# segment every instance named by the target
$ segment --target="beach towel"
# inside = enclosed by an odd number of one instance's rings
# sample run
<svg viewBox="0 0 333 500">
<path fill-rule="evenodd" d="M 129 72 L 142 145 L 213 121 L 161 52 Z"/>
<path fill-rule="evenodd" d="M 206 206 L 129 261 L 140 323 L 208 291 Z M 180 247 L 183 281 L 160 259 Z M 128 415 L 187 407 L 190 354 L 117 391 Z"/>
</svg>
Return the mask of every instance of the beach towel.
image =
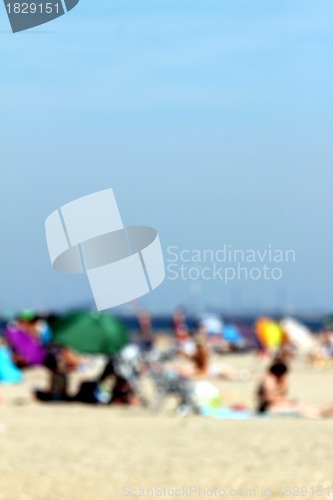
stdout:
<svg viewBox="0 0 333 500">
<path fill-rule="evenodd" d="M 11 353 L 8 347 L 4 346 L 0 346 L 0 383 L 19 383 L 22 379 L 22 375 L 20 370 L 16 367 L 12 361 L 11 357 Z"/>
<path fill-rule="evenodd" d="M 253 417 L 257 414 L 248 410 L 237 410 L 230 408 L 225 407 L 217 408 L 205 407 L 200 408 L 200 413 L 204 416 L 213 417 L 219 419 L 245 420 Z"/>
</svg>

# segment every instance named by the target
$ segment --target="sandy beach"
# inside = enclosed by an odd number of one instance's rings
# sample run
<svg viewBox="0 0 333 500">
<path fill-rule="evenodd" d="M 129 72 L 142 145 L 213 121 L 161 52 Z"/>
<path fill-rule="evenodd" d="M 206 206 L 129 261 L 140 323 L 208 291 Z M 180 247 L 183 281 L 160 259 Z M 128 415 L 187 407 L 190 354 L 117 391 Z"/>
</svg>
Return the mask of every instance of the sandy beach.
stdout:
<svg viewBox="0 0 333 500">
<path fill-rule="evenodd" d="M 101 0 L 4 0 L 0 17 L 0 149 L 1 153 L 0 340 L 0 500 L 31 500 L 236 499 L 333 500 L 333 57 L 333 0 Z"/>
<path fill-rule="evenodd" d="M 41 384 L 46 375 L 41 369 L 26 371 L 24 383 L 17 386 L 1 386 L 0 425 L 0 500 L 7 500 L 95 500 L 141 496 L 148 497 L 189 496 L 193 498 L 233 496 L 240 497 L 267 497 L 302 496 L 297 488 L 303 486 L 304 496 L 327 498 L 328 488 L 332 488 L 332 448 L 330 436 L 333 430 L 333 419 L 322 421 L 294 418 L 254 419 L 242 421 L 230 421 L 198 416 L 180 418 L 174 415 L 171 400 L 161 414 L 155 415 L 140 407 L 92 407 L 75 404 L 37 404 L 29 396 L 31 389 Z M 332 367 L 312 367 L 297 361 L 291 375 L 291 394 L 311 403 L 323 405 L 332 400 Z M 239 383 L 220 381 L 216 384 L 222 391 L 222 402 L 226 405 L 241 401 L 253 406 L 253 391 L 264 366 L 254 355 L 239 355 L 222 358 L 234 366 L 248 367 L 256 373 L 253 380 L 247 383 Z"/>
</svg>

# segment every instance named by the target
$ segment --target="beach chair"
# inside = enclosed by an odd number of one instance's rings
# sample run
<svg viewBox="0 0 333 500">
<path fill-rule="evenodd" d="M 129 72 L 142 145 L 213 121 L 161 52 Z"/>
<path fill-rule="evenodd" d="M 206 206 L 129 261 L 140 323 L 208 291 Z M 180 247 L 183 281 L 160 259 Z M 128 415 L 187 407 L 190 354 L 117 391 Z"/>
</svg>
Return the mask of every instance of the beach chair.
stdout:
<svg viewBox="0 0 333 500">
<path fill-rule="evenodd" d="M 153 385 L 153 400 L 150 405 L 151 410 L 156 413 L 162 410 L 170 396 L 176 397 L 177 401 L 176 413 L 181 416 L 191 414 L 195 414 L 199 413 L 199 409 L 194 399 L 193 395 L 194 387 L 192 382 L 186 377 L 181 376 L 175 371 L 165 367 L 158 353 L 156 351 L 150 354 L 150 358 L 145 360 L 148 368 L 148 373 Z"/>
</svg>

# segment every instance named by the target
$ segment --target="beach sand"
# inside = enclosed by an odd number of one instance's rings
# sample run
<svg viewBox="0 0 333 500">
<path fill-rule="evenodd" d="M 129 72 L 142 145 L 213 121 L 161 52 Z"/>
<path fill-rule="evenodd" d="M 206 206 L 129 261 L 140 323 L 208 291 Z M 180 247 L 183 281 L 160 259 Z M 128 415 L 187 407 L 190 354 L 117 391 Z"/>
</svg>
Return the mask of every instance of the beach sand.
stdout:
<svg viewBox="0 0 333 500">
<path fill-rule="evenodd" d="M 92 407 L 75 404 L 38 404 L 29 397 L 32 387 L 40 386 L 46 375 L 41 369 L 25 371 L 25 382 L 17 386 L 0 386 L 0 500 L 95 500 L 133 498 L 136 493 L 146 498 L 167 498 L 171 496 L 187 498 L 214 498 L 229 497 L 282 498 L 286 496 L 302 496 L 301 492 L 312 498 L 327 498 L 328 489 L 333 497 L 333 450 L 332 446 L 333 420 L 308 420 L 297 418 L 254 419 L 242 421 L 229 421 L 197 416 L 181 418 L 174 415 L 171 401 L 161 414 L 156 415 L 140 407 Z M 328 367 L 313 367 L 297 361 L 291 375 L 291 394 L 311 403 L 322 405 L 333 402 L 332 379 L 333 369 Z M 221 360 L 233 366 L 249 368 L 257 374 L 252 381 L 245 383 L 219 381 L 216 385 L 221 389 L 224 405 L 240 402 L 252 406 L 254 389 L 263 370 L 262 362 L 253 355 L 230 355 Z"/>
</svg>

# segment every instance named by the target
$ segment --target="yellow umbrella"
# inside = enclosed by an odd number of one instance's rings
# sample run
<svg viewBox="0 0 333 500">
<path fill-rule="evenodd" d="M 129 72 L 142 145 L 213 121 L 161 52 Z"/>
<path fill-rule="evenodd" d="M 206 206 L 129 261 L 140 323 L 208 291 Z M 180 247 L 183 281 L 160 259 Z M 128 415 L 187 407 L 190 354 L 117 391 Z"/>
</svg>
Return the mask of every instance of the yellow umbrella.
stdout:
<svg viewBox="0 0 333 500">
<path fill-rule="evenodd" d="M 255 325 L 255 332 L 262 345 L 268 349 L 275 349 L 280 346 L 283 338 L 283 332 L 279 324 L 271 320 L 270 318 L 263 317 L 258 319 Z"/>
</svg>

